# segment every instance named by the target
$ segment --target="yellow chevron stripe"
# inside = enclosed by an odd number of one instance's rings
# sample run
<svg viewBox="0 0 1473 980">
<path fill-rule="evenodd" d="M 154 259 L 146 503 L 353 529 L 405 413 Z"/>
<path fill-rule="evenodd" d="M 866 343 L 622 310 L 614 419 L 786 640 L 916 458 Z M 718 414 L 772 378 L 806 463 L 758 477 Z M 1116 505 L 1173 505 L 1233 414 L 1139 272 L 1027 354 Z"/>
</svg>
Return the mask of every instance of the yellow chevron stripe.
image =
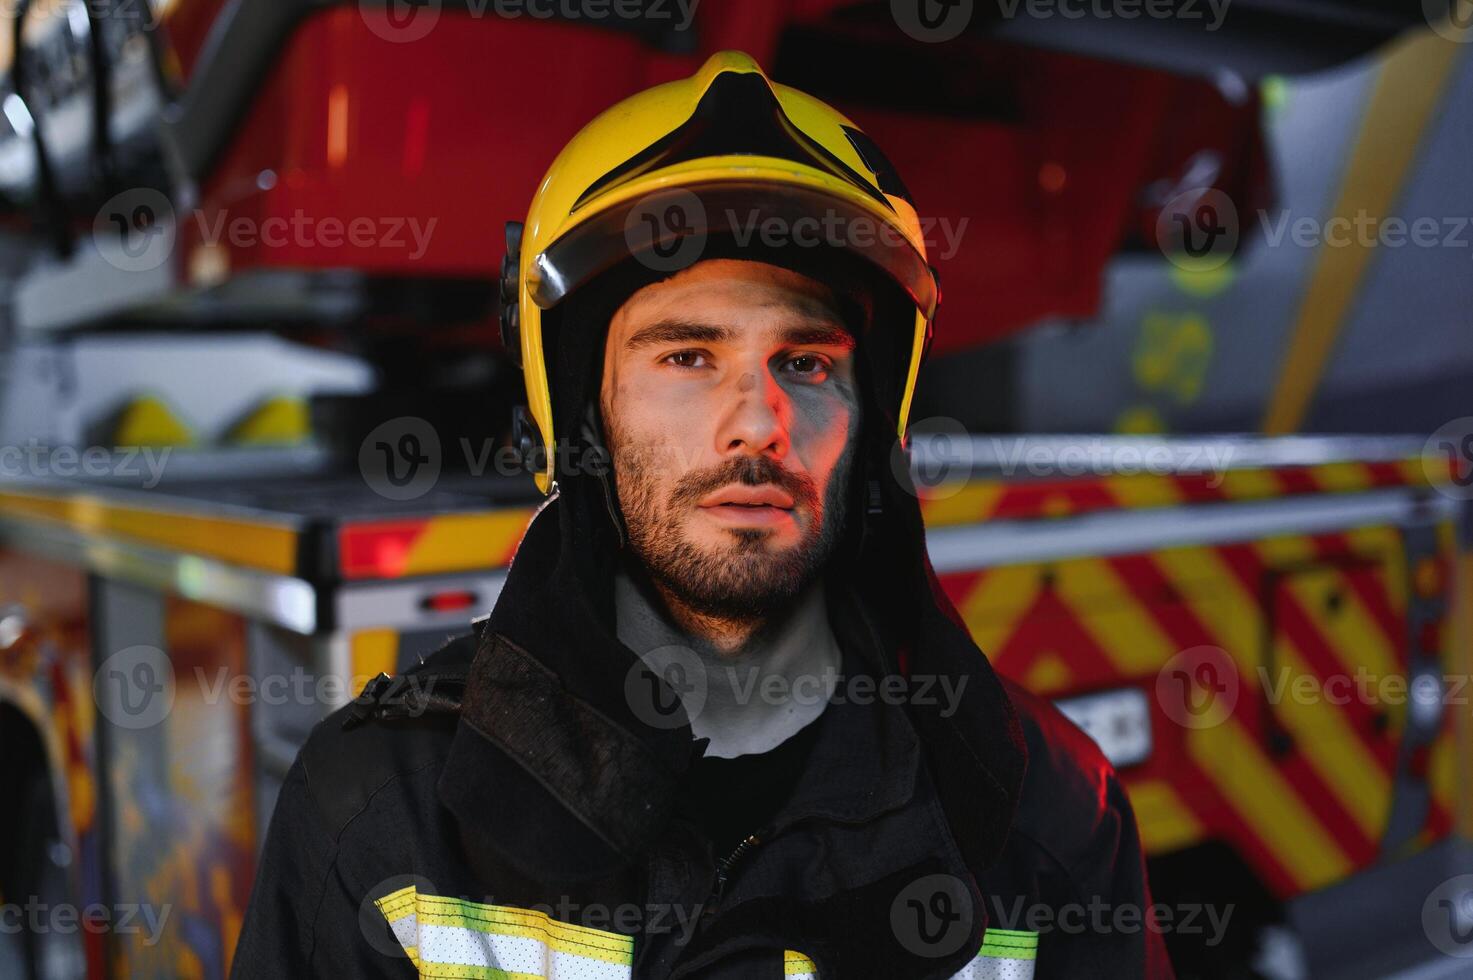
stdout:
<svg viewBox="0 0 1473 980">
<path fill-rule="evenodd" d="M 1282 488 L 1273 471 L 1265 469 L 1246 469 L 1244 470 L 1230 470 L 1224 475 L 1221 490 L 1225 497 L 1235 500 L 1263 499 L 1282 495 Z"/>
<path fill-rule="evenodd" d="M 412 575 L 471 570 L 498 566 L 507 562 L 530 521 L 532 514 L 531 510 L 518 509 L 487 513 L 446 515 L 430 519 L 411 545 L 402 574 Z"/>
<path fill-rule="evenodd" d="M 1233 718 L 1213 728 L 1186 731 L 1188 753 L 1203 774 L 1214 782 L 1227 802 L 1303 889 L 1313 889 L 1340 879 L 1352 870 L 1351 863 L 1297 796 L 1280 771 L 1265 757 L 1256 741 Z"/>
<path fill-rule="evenodd" d="M 1362 490 L 1373 484 L 1373 478 L 1370 468 L 1363 463 L 1356 461 L 1344 461 L 1317 465 L 1312 468 L 1312 477 L 1321 489 L 1332 492 L 1340 492 Z"/>
<path fill-rule="evenodd" d="M 1327 697 L 1357 697 L 1354 686 L 1321 688 L 1316 675 L 1295 646 L 1282 634 L 1276 641 L 1276 664 L 1281 667 L 1269 679 L 1270 691 L 1277 687 L 1283 695 L 1272 708 L 1293 739 L 1300 756 L 1324 781 L 1335 798 L 1369 839 L 1378 839 L 1385 828 L 1391 800 L 1391 782 L 1383 767 L 1356 734 L 1342 706 L 1330 702 Z M 1316 679 L 1311 698 L 1295 697 L 1295 680 L 1306 677 Z"/>
<path fill-rule="evenodd" d="M 1017 565 L 989 569 L 956 607 L 977 643 L 985 652 L 1000 648 L 1004 640 L 1014 632 L 1020 618 L 1036 602 L 1040 586 L 1040 570 L 1037 566 Z"/>
<path fill-rule="evenodd" d="M 1042 696 L 1049 696 L 1067 689 L 1074 681 L 1074 673 L 1058 653 L 1046 650 L 1036 655 L 1032 663 L 1020 679 L 1025 689 Z"/>
<path fill-rule="evenodd" d="M 1165 853 L 1196 843 L 1206 836 L 1206 830 L 1169 783 L 1159 780 L 1145 780 L 1129 784 L 1128 793 L 1136 818 L 1144 849 L 1151 855 Z"/>
<path fill-rule="evenodd" d="M 1282 585 L 1333 650 L 1341 666 L 1352 675 L 1360 666 L 1378 679 L 1404 673 L 1398 662 L 1398 651 L 1384 635 L 1338 568 L 1327 566 L 1295 573 L 1281 579 Z M 1338 611 L 1332 614 L 1328 608 L 1332 595 L 1340 596 Z"/>
<path fill-rule="evenodd" d="M 1400 530 L 1396 526 L 1380 526 L 1357 528 L 1344 532 L 1344 537 L 1358 554 L 1376 557 L 1380 561 L 1376 574 L 1378 584 L 1387 595 L 1392 609 L 1400 614 L 1405 612 L 1408 599 L 1408 573 L 1405 551 Z"/>
<path fill-rule="evenodd" d="M 1154 673 L 1180 650 L 1104 559 L 1081 559 L 1062 565 L 1057 581 L 1059 598 L 1071 609 L 1078 623 L 1106 653 L 1124 678 L 1134 678 Z"/>
<path fill-rule="evenodd" d="M 1291 535 L 1267 538 L 1251 543 L 1250 547 L 1265 566 L 1271 568 L 1305 562 L 1315 558 L 1315 549 L 1313 541 L 1307 537 Z"/>
<path fill-rule="evenodd" d="M 996 481 L 975 481 L 959 485 L 955 483 L 944 484 L 928 494 L 923 492 L 921 503 L 923 521 L 927 527 L 975 523 L 983 522 L 992 515 L 1000 499 L 1007 488 L 1007 484 Z"/>
<path fill-rule="evenodd" d="M 1217 551 L 1209 547 L 1183 547 L 1154 552 L 1153 560 L 1163 575 L 1178 591 L 1187 609 L 1211 635 L 1213 643 L 1227 652 L 1236 663 L 1240 676 L 1256 685 L 1263 614 L 1258 598 L 1242 588 Z"/>
<path fill-rule="evenodd" d="M 1125 508 L 1139 508 L 1173 506 L 1181 502 L 1182 494 L 1171 477 L 1147 474 L 1107 477 L 1103 482 L 1108 492 Z"/>
</svg>

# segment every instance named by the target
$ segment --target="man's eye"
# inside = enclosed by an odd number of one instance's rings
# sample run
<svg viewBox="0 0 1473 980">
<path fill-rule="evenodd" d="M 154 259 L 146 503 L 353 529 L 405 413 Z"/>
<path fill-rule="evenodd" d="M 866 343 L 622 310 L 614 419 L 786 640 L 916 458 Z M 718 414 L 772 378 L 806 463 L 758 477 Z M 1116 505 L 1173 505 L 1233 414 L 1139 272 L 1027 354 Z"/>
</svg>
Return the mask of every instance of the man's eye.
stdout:
<svg viewBox="0 0 1473 980">
<path fill-rule="evenodd" d="M 664 360 L 678 367 L 692 368 L 704 366 L 704 355 L 697 351 L 680 351 L 666 356 Z"/>
<path fill-rule="evenodd" d="M 790 358 L 784 366 L 792 373 L 810 377 L 822 376 L 828 368 L 825 361 L 817 355 L 809 354 L 802 354 Z"/>
</svg>

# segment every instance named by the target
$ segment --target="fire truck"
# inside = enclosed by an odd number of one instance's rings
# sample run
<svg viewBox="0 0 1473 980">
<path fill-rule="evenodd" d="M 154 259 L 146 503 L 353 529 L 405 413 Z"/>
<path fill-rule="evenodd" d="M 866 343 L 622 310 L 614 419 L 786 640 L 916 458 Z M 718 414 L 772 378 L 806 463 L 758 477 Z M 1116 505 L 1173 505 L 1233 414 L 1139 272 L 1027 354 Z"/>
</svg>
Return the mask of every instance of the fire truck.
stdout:
<svg viewBox="0 0 1473 980">
<path fill-rule="evenodd" d="M 278 786 L 312 726 L 378 675 L 404 669 L 490 608 L 538 499 L 529 478 L 498 464 L 519 388 L 496 331 L 503 223 L 520 215 L 557 147 L 619 96 L 691 71 L 713 49 L 748 49 L 782 79 L 835 102 L 874 135 L 934 213 L 975 216 L 977 248 L 938 261 L 948 291 L 935 353 L 987 344 L 1049 317 L 1087 318 L 1100 308 L 1102 268 L 1120 254 L 1151 249 L 1163 203 L 1184 186 L 1264 203 L 1274 194 L 1256 87 L 1222 81 L 1336 66 L 1426 22 L 1392 7 L 1258 5 L 1242 35 L 1083 33 L 1067 24 L 979 19 L 952 45 L 919 36 L 884 2 L 639 2 L 617 19 L 606 4 L 341 3 L 328 0 L 24 0 L 13 10 L 0 128 L 6 380 L 0 406 L 0 771 L 10 799 L 0 810 L 0 975 L 28 977 L 225 977 Z M 1473 587 L 1459 465 L 1419 437 L 984 435 L 919 427 L 910 456 L 938 578 L 996 669 L 1054 701 L 1104 748 L 1130 791 L 1159 903 L 1229 913 L 1225 935 L 1168 934 L 1182 977 L 1383 975 L 1416 958 L 1450 953 L 1423 919 L 1427 903 L 1470 901 L 1450 886 L 1469 865 L 1469 619 Z M 393 460 L 406 445 L 424 468 L 406 475 Z"/>
</svg>

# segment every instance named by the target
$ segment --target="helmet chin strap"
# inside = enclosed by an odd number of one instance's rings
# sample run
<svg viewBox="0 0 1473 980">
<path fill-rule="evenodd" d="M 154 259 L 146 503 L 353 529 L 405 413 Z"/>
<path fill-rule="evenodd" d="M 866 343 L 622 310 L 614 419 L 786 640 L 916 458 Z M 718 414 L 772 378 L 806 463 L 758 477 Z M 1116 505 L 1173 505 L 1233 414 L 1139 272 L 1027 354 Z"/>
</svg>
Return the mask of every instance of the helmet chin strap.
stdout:
<svg viewBox="0 0 1473 980">
<path fill-rule="evenodd" d="M 602 465 L 595 466 L 593 474 L 600 486 L 600 492 L 616 538 L 618 548 L 622 551 L 628 546 L 628 535 L 625 521 L 619 506 L 614 479 L 612 454 L 605 444 L 603 435 L 604 431 L 597 402 L 589 400 L 581 425 L 581 437 L 590 450 L 597 454 Z"/>
</svg>

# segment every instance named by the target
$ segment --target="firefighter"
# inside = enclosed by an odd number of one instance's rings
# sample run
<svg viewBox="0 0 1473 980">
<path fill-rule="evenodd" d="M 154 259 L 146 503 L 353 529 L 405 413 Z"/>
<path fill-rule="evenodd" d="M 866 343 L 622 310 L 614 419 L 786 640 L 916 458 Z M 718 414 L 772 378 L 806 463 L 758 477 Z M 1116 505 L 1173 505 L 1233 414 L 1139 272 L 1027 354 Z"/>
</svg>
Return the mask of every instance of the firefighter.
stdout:
<svg viewBox="0 0 1473 980">
<path fill-rule="evenodd" d="M 996 676 L 936 584 L 903 446 L 911 399 L 940 295 L 913 203 L 881 150 L 841 113 L 770 79 L 749 56 L 723 51 L 692 76 L 631 96 L 594 120 L 556 157 L 521 227 L 508 230 L 503 336 L 519 354 L 529 400 L 519 442 L 545 494 L 489 616 L 407 672 L 377 681 L 315 728 L 281 788 L 234 960 L 233 976 L 652 978 L 1170 977 L 1131 810 L 1114 772 L 1093 744 L 1050 706 Z"/>
</svg>

